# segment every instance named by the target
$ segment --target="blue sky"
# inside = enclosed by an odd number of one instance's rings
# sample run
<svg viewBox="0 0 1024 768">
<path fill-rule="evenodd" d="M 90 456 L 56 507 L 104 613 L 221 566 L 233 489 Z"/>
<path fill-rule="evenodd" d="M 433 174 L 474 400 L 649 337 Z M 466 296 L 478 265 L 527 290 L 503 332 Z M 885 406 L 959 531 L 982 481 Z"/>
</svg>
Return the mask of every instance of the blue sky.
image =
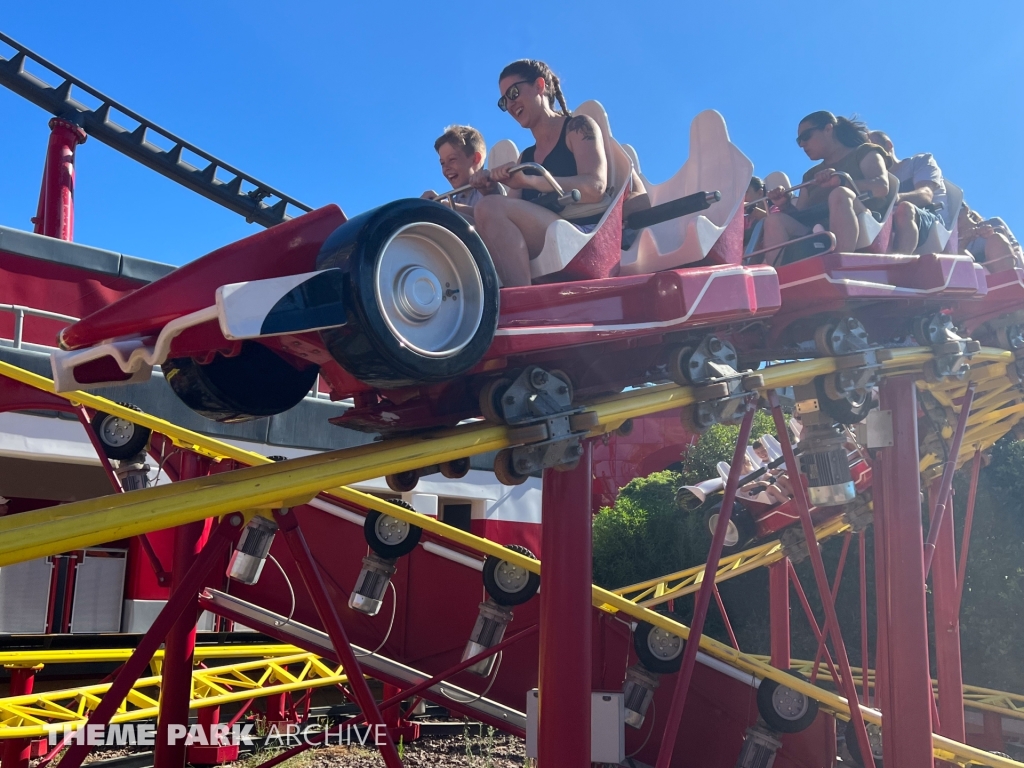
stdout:
<svg viewBox="0 0 1024 768">
<path fill-rule="evenodd" d="M 798 118 L 819 108 L 857 116 L 892 135 L 899 155 L 932 151 L 947 176 L 965 189 L 967 202 L 988 216 L 1002 215 L 1020 238 L 1024 233 L 1024 2 L 1017 0 L 898 2 L 616 2 L 512 4 L 395 2 L 367 3 L 210 0 L 139 4 L 115 0 L 83 5 L 36 0 L 31 3 L 3 2 L 0 30 L 165 128 L 313 207 L 336 201 L 351 215 L 392 199 L 445 187 L 431 143 L 447 124 L 460 121 L 480 127 L 489 142 L 511 137 L 523 148 L 529 136 L 495 107 L 497 74 L 506 63 L 520 57 L 543 58 L 560 74 L 570 106 L 594 97 L 606 105 L 615 137 L 637 147 L 645 175 L 658 182 L 673 174 L 686 159 L 688 124 L 698 111 L 713 107 L 725 115 L 733 140 L 753 161 L 759 176 L 778 169 L 798 177 L 810 164 L 794 142 Z M 79 148 L 76 241 L 178 265 L 257 230 L 238 217 L 91 140 Z M 31 229 L 46 144 L 47 115 L 10 92 L 0 88 L 0 225 Z"/>
</svg>

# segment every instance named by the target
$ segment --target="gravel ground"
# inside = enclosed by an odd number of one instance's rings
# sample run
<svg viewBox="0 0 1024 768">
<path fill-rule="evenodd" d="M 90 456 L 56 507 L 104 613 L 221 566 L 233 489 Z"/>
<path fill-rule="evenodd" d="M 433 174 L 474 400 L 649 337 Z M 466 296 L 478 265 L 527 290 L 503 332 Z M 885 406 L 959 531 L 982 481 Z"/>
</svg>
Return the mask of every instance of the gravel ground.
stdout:
<svg viewBox="0 0 1024 768">
<path fill-rule="evenodd" d="M 409 768 L 432 768 L 439 766 L 462 768 L 518 768 L 527 764 L 525 756 L 525 742 L 514 737 L 498 733 L 489 737 L 486 733 L 481 736 L 455 736 L 424 739 L 403 746 L 403 764 Z M 360 747 L 335 746 L 308 750 L 281 764 L 278 768 L 374 768 L 385 765 L 377 750 Z M 254 754 L 225 768 L 253 768 L 270 757 L 271 753 Z"/>
</svg>

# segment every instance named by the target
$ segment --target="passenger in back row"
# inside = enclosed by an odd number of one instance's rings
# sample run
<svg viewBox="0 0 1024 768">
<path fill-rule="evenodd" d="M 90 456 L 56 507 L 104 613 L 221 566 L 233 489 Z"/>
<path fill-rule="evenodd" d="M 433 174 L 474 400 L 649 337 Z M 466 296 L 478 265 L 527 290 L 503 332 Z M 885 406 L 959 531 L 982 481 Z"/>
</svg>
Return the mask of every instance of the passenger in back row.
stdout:
<svg viewBox="0 0 1024 768">
<path fill-rule="evenodd" d="M 480 132 L 471 126 L 453 125 L 446 128 L 444 133 L 434 141 L 434 147 L 439 157 L 442 174 L 449 182 L 453 189 L 467 185 L 473 175 L 483 169 L 486 157 L 486 145 Z M 482 190 L 474 189 L 454 195 L 451 207 L 473 223 L 473 208 L 485 194 L 495 191 L 496 186 L 492 189 Z M 437 198 L 437 193 L 429 189 L 421 197 L 428 199 Z"/>
<path fill-rule="evenodd" d="M 896 157 L 891 139 L 881 131 L 871 131 L 868 138 L 871 142 L 883 148 L 890 156 L 893 162 L 889 170 L 900 182 L 899 192 L 893 216 L 894 253 L 913 254 L 927 239 L 934 224 L 942 221 L 945 216 L 946 190 L 941 171 L 931 153 L 921 153 L 900 160 Z"/>
<path fill-rule="evenodd" d="M 768 249 L 809 233 L 817 223 L 834 233 L 837 252 L 851 252 L 855 250 L 859 235 L 858 214 L 868 209 L 879 219 L 883 212 L 889 190 L 887 171 L 888 156 L 882 148 L 868 142 L 867 131 L 863 123 L 834 115 L 826 110 L 810 114 L 799 122 L 796 141 L 810 159 L 822 161 L 804 174 L 803 181 L 815 183 L 803 189 L 795 200 L 780 187 L 769 192 L 770 200 L 780 210 L 771 212 L 765 221 L 763 246 Z M 857 199 L 857 193 L 841 184 L 841 179 L 834 172 L 846 172 L 856 183 L 861 193 L 868 192 L 873 196 L 864 203 Z M 766 263 L 773 265 L 778 257 L 779 249 L 766 253 Z"/>
<path fill-rule="evenodd" d="M 602 131 L 593 119 L 584 115 L 572 116 L 568 109 L 557 77 L 543 61 L 524 59 L 509 64 L 499 75 L 499 109 L 507 112 L 523 127 L 531 131 L 536 143 L 522 152 L 519 162 L 538 162 L 554 176 L 564 190 L 577 189 L 581 195 L 580 203 L 611 202 L 606 194 L 608 183 L 608 165 Z M 511 189 L 508 196 L 490 195 L 479 201 L 475 209 L 476 226 L 491 255 L 504 288 L 531 285 L 530 260 L 540 255 L 549 225 L 558 219 L 561 209 L 543 196 L 552 190 L 542 176 L 508 172 L 514 163 L 475 173 L 470 182 L 479 189 L 486 189 L 498 182 Z M 576 219 L 571 222 L 583 231 L 590 231 L 600 219 L 599 215 L 586 219 Z M 643 193 L 642 186 L 634 171 L 633 194 Z"/>
</svg>

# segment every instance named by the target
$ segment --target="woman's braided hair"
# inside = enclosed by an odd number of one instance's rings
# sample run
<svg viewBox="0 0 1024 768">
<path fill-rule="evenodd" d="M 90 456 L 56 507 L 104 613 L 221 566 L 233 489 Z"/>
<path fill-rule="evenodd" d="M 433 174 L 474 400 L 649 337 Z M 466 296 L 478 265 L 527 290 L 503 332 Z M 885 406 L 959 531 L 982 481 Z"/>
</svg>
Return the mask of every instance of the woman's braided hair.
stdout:
<svg viewBox="0 0 1024 768">
<path fill-rule="evenodd" d="M 565 116 L 571 116 L 560 87 L 560 81 L 547 64 L 538 60 L 522 59 L 511 63 L 504 68 L 500 74 L 499 81 L 509 76 L 521 77 L 525 80 L 534 81 L 538 78 L 543 78 L 545 82 L 545 94 L 548 98 L 550 104 L 553 109 L 556 100 L 560 108 L 559 113 Z"/>
</svg>

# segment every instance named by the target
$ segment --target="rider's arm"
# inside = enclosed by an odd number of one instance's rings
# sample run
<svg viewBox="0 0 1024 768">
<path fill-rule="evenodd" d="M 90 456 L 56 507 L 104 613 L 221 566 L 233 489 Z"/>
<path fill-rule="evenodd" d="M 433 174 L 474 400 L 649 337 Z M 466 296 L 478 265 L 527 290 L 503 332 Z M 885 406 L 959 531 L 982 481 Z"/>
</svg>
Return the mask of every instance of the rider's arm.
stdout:
<svg viewBox="0 0 1024 768">
<path fill-rule="evenodd" d="M 578 115 L 570 118 L 566 135 L 568 148 L 573 152 L 577 167 L 577 176 L 556 178 L 564 190 L 578 189 L 581 195 L 580 203 L 594 203 L 602 200 L 606 190 L 608 175 L 603 136 L 600 128 L 592 118 L 584 115 Z"/>
<path fill-rule="evenodd" d="M 885 197 L 889 192 L 889 181 L 882 154 L 876 150 L 867 154 L 860 162 L 860 169 L 864 178 L 856 182 L 859 192 L 871 192 L 872 196 L 878 198 Z"/>
</svg>

